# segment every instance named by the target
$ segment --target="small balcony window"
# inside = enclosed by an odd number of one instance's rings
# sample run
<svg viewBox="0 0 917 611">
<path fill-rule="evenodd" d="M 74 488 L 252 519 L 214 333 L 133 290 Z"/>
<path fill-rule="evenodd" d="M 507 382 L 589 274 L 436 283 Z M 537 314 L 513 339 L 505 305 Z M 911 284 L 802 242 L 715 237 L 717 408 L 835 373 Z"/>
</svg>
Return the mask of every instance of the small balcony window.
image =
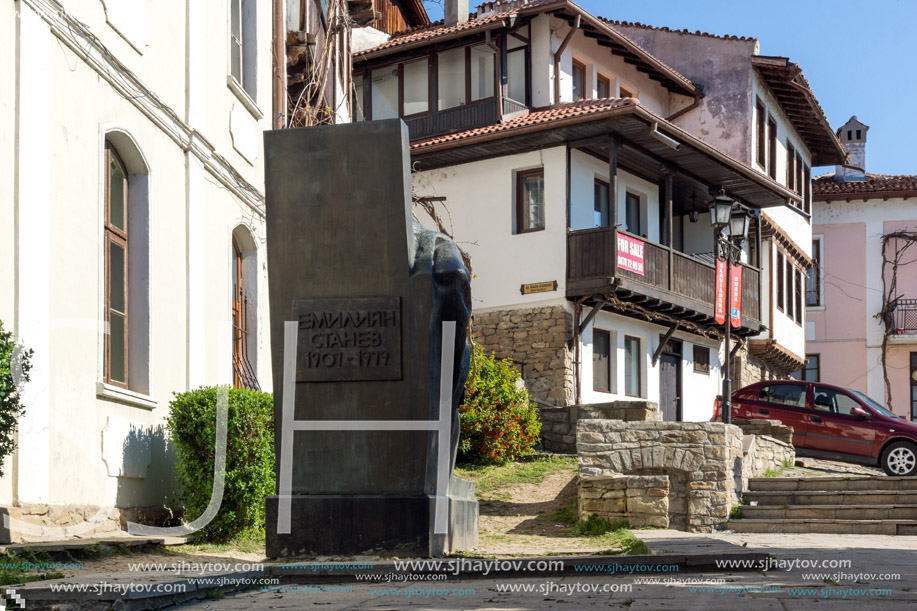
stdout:
<svg viewBox="0 0 917 611">
<path fill-rule="evenodd" d="M 465 47 L 446 51 L 438 54 L 438 110 L 443 110 L 460 106 L 467 103 L 465 96 L 466 67 L 465 56 Z"/>
<path fill-rule="evenodd" d="M 398 118 L 398 67 L 388 66 L 372 71 L 372 120 Z"/>
<path fill-rule="evenodd" d="M 494 97 L 495 85 L 495 51 L 486 45 L 477 45 L 470 48 L 470 70 L 471 100 L 476 101 Z"/>
<path fill-rule="evenodd" d="M 573 85 L 573 100 L 575 101 L 585 99 L 586 95 L 585 88 L 585 66 L 579 62 L 574 60 L 572 69 Z"/>
<path fill-rule="evenodd" d="M 403 107 L 403 115 L 407 116 L 429 112 L 429 61 L 426 57 L 421 60 L 407 63 L 403 67 Z"/>
<path fill-rule="evenodd" d="M 605 227 L 609 225 L 609 187 L 608 183 L 596 178 L 594 185 L 594 227 Z"/>
<path fill-rule="evenodd" d="M 545 225 L 544 210 L 544 174 L 543 169 L 535 170 L 517 173 L 516 212 L 516 233 L 524 233 L 544 229 Z"/>
</svg>

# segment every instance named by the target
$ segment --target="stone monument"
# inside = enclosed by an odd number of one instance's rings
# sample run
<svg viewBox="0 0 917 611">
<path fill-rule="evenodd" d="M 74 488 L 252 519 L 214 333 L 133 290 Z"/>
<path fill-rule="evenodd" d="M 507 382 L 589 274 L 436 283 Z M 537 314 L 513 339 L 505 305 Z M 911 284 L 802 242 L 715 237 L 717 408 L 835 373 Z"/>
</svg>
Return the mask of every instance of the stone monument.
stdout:
<svg viewBox="0 0 917 611">
<path fill-rule="evenodd" d="M 268 259 L 278 495 L 267 498 L 266 527 L 268 557 L 361 553 L 369 550 L 429 556 L 476 546 L 478 508 L 472 483 L 452 476 L 459 431 L 457 407 L 463 395 L 469 360 L 466 331 L 471 309 L 469 276 L 455 244 L 447 236 L 428 231 L 412 220 L 411 184 L 407 129 L 402 120 L 394 120 L 273 131 L 265 133 L 265 167 Z"/>
</svg>

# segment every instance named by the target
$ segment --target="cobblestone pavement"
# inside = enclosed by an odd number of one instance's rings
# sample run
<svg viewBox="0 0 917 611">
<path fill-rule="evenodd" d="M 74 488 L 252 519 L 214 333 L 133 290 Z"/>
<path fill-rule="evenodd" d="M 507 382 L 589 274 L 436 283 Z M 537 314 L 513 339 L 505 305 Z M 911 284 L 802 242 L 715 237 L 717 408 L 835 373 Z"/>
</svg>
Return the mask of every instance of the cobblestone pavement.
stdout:
<svg viewBox="0 0 917 611">
<path fill-rule="evenodd" d="M 610 575 L 614 559 L 611 555 L 599 575 L 502 579 L 498 576 L 459 581 L 418 581 L 394 584 L 343 583 L 338 585 L 307 586 L 279 585 L 277 591 L 252 591 L 185 605 L 181 609 L 233 611 L 250 611 L 318 608 L 323 609 L 555 609 L 606 608 L 635 611 L 662 610 L 753 610 L 793 611 L 805 609 L 854 609 L 868 605 L 869 611 L 917 610 L 917 537 L 866 536 L 852 535 L 692 534 L 663 530 L 638 532 L 653 550 L 680 553 L 712 553 L 725 549 L 766 550 L 772 552 L 771 570 L 733 571 L 728 569 L 704 574 L 636 575 Z M 652 584 L 638 582 L 649 577 L 661 580 Z"/>
</svg>

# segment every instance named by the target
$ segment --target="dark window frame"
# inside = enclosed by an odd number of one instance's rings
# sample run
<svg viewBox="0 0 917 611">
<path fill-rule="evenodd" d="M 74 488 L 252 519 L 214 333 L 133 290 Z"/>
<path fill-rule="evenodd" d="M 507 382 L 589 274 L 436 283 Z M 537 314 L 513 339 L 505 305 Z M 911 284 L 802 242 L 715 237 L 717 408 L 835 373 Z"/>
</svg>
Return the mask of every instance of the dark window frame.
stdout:
<svg viewBox="0 0 917 611">
<path fill-rule="evenodd" d="M 781 250 L 778 249 L 776 253 L 776 262 L 775 266 L 776 274 L 775 280 L 776 306 L 779 311 L 784 312 L 785 310 L 785 291 L 784 278 L 785 268 L 784 261 L 785 257 Z"/>
<path fill-rule="evenodd" d="M 642 237 L 642 208 L 643 202 L 641 196 L 626 190 L 624 204 L 626 232 L 635 236 Z M 632 229 L 628 220 L 629 204 L 636 199 L 637 206 L 636 231 Z"/>
<path fill-rule="evenodd" d="M 757 114 L 756 121 L 756 162 L 760 165 L 762 169 L 766 167 L 767 161 L 766 123 L 767 110 L 763 102 L 759 97 L 756 100 L 756 110 Z"/>
<path fill-rule="evenodd" d="M 785 313 L 791 320 L 794 318 L 793 309 L 795 301 L 793 292 L 794 282 L 794 270 L 795 268 L 789 256 L 786 256 L 785 261 L 785 270 L 784 274 L 786 302 L 785 305 Z"/>
<path fill-rule="evenodd" d="M 710 371 L 710 348 L 702 346 L 694 345 L 694 372 L 709 375 Z M 703 359 L 698 357 L 703 354 Z"/>
<path fill-rule="evenodd" d="M 611 208 L 610 203 L 611 199 L 610 184 L 606 181 L 599 178 L 594 178 L 594 186 L 600 185 L 604 188 L 606 193 L 605 210 L 605 223 L 598 226 L 605 227 L 610 226 L 611 222 L 610 215 Z M 594 213 L 595 211 L 595 205 L 597 203 L 594 196 Z"/>
<path fill-rule="evenodd" d="M 507 49 L 507 66 L 509 62 L 509 54 L 524 52 L 525 89 L 525 100 L 516 100 L 513 98 L 507 98 L 522 103 L 528 107 L 531 106 L 531 51 L 530 53 L 531 45 L 527 41 L 525 45 L 512 49 Z M 498 87 L 500 84 L 501 75 L 497 75 L 498 79 Z M 523 38 L 514 34 L 512 35 L 520 39 Z"/>
<path fill-rule="evenodd" d="M 597 80 L 596 97 L 600 99 L 609 98 L 613 98 L 613 93 L 611 89 L 611 78 L 603 75 L 601 73 L 597 73 Z M 605 96 L 602 96 L 599 92 L 599 88 L 603 83 L 606 89 Z"/>
<path fill-rule="evenodd" d="M 807 272 L 806 293 L 806 307 L 818 307 L 822 306 L 821 285 L 821 279 L 822 239 L 819 237 L 812 239 L 812 265 Z M 813 299 L 810 304 L 809 295 L 813 295 Z M 808 289 L 811 279 L 812 290 Z"/>
<path fill-rule="evenodd" d="M 790 374 L 791 378 L 801 381 L 821 383 L 820 374 L 820 353 L 816 353 L 814 354 L 806 354 L 806 360 L 802 369 L 796 371 Z M 814 369 L 815 373 L 815 379 L 808 379 L 808 372 Z M 813 361 L 814 358 L 814 368 L 809 366 Z"/>
<path fill-rule="evenodd" d="M 803 187 L 802 191 L 804 211 L 811 216 L 811 210 L 812 199 L 811 194 L 811 170 L 809 164 L 803 164 Z M 811 218 L 809 220 L 811 223 Z"/>
<path fill-rule="evenodd" d="M 612 384 L 612 353 L 611 334 L 609 331 L 593 329 L 593 346 L 596 346 L 595 338 L 601 336 L 605 338 L 607 351 L 605 355 L 606 359 L 606 365 L 607 369 L 606 374 L 608 383 L 607 387 L 602 387 L 597 384 L 596 368 L 595 349 L 593 351 L 593 390 L 597 392 L 603 392 L 610 393 Z"/>
<path fill-rule="evenodd" d="M 586 81 L 587 69 L 585 64 L 575 59 L 572 60 L 571 77 L 572 84 L 574 87 L 572 101 L 584 100 L 588 98 Z M 582 89 L 580 97 L 576 97 L 575 89 L 576 77 L 575 73 L 578 69 L 581 75 L 580 79 L 581 83 L 581 89 Z"/>
<path fill-rule="evenodd" d="M 636 336 L 625 335 L 624 341 L 625 377 L 624 382 L 625 392 L 625 396 L 639 398 L 641 397 L 642 387 L 642 358 L 642 346 L 641 339 Z M 635 360 L 637 370 L 636 373 L 637 394 L 633 394 L 627 393 L 627 383 L 629 378 L 627 364 L 627 345 L 629 340 L 635 341 L 637 346 L 637 353 Z"/>
<path fill-rule="evenodd" d="M 801 326 L 803 322 L 803 288 L 804 290 L 802 278 L 804 274 L 798 267 L 794 266 L 794 317 L 797 324 Z"/>
<path fill-rule="evenodd" d="M 110 325 L 112 312 L 124 318 L 124 381 L 116 380 L 111 377 L 111 332 L 106 333 L 103 360 L 103 383 L 128 389 L 130 384 L 129 349 L 130 345 L 129 322 L 130 298 L 129 291 L 130 282 L 129 273 L 129 181 L 126 167 L 111 143 L 106 141 L 104 154 L 105 170 L 104 199 L 105 198 L 103 227 L 104 239 L 104 268 L 105 272 L 104 309 L 105 324 Z M 124 300 L 124 312 L 116 310 L 111 306 L 111 248 L 113 244 L 123 249 L 124 255 L 124 276 L 123 280 Z M 112 162 L 118 165 L 123 176 L 123 230 L 111 223 L 111 166 Z"/>
<path fill-rule="evenodd" d="M 795 149 L 788 139 L 786 143 L 787 157 L 786 155 L 787 165 L 786 186 L 788 190 L 795 191 L 796 189 L 795 164 Z"/>
<path fill-rule="evenodd" d="M 546 202 L 542 200 L 542 226 L 535 228 L 526 227 L 528 215 L 524 214 L 525 210 L 525 205 L 523 199 L 523 182 L 525 178 L 536 176 L 541 176 L 544 183 L 544 167 L 521 171 L 516 172 L 516 234 L 532 233 L 545 230 L 546 226 Z M 542 188 L 542 197 L 545 197 L 545 190 Z"/>
<path fill-rule="evenodd" d="M 772 179 L 777 180 L 777 123 L 773 115 L 770 115 L 767 122 L 769 145 L 768 168 L 768 174 Z"/>
</svg>

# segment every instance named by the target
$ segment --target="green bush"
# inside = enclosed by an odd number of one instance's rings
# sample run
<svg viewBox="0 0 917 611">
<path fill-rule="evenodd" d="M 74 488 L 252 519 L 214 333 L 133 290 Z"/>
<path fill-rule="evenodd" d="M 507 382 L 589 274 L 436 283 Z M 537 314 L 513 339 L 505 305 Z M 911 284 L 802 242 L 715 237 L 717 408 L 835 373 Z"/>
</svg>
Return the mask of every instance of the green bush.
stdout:
<svg viewBox="0 0 917 611">
<path fill-rule="evenodd" d="M 461 422 L 460 457 L 462 461 L 478 464 L 503 463 L 531 453 L 533 447 L 538 442 L 541 424 L 537 407 L 526 389 L 516 382 L 521 378 L 509 359 L 498 361 L 491 355 L 486 355 L 480 347 L 475 346 L 477 371 L 473 379 L 466 389 L 466 396 L 459 410 Z"/>
<path fill-rule="evenodd" d="M 222 503 L 216 517 L 196 535 L 199 540 L 221 542 L 237 537 L 263 534 L 265 497 L 274 492 L 274 463 L 273 402 L 272 395 L 255 391 L 230 389 L 228 393 L 228 422 L 225 485 Z M 176 449 L 177 460 L 175 471 L 180 488 L 179 497 L 186 510 L 186 520 L 190 522 L 202 515 L 209 502 L 213 486 L 216 419 L 217 389 L 210 387 L 175 395 L 171 403 L 167 426 Z"/>
<path fill-rule="evenodd" d="M 3 475 L 3 467 L 5 459 L 14 451 L 16 445 L 14 435 L 18 423 L 18 419 L 24 412 L 24 407 L 21 403 L 21 396 L 22 386 L 30 380 L 31 358 L 34 352 L 30 350 L 17 350 L 17 346 L 12 337 L 12 333 L 4 331 L 2 321 L 0 321 L 0 475 Z"/>
</svg>

